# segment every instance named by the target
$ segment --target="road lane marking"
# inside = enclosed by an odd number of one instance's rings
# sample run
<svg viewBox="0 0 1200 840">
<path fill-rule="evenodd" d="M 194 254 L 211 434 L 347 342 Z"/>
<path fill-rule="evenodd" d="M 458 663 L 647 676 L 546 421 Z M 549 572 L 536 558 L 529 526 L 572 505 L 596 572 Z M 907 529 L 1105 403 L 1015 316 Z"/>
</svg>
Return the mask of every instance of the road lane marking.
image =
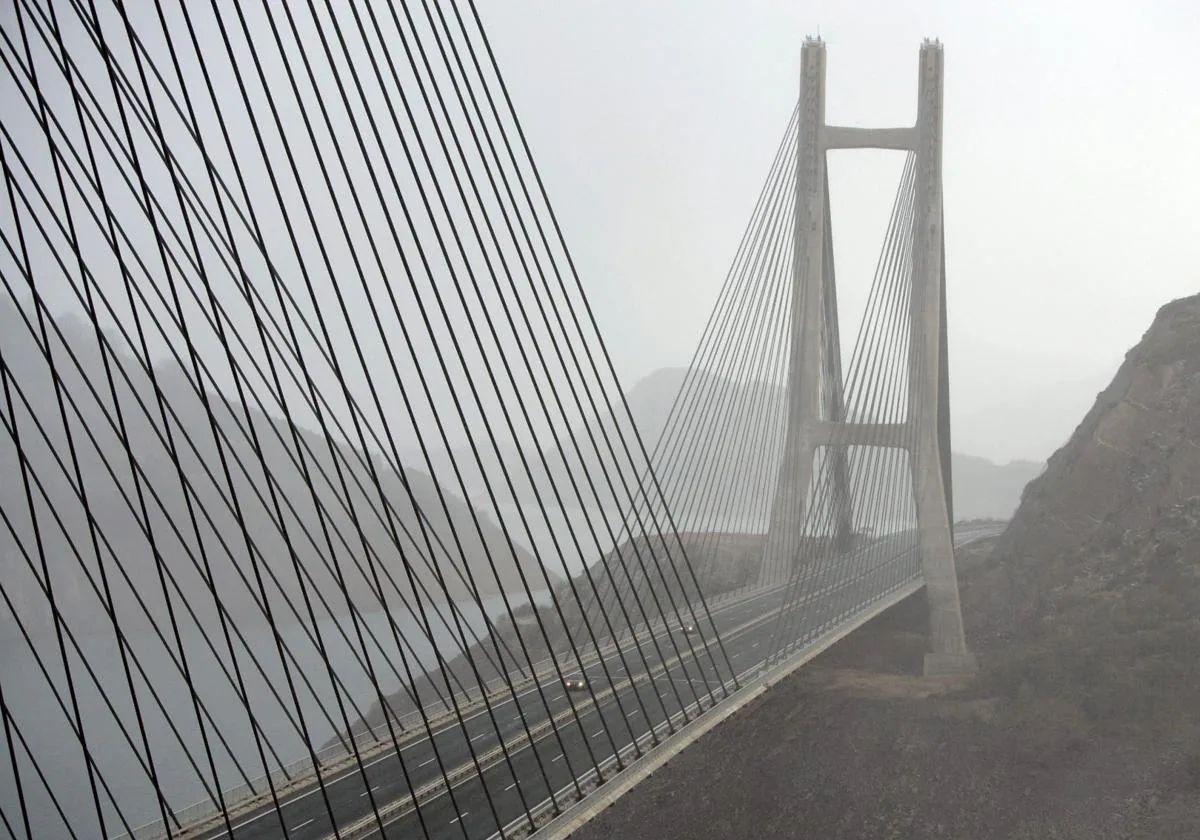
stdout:
<svg viewBox="0 0 1200 840">
<path fill-rule="evenodd" d="M 506 792 L 516 787 L 516 783 L 514 782 L 505 788 L 504 791 Z"/>
<path fill-rule="evenodd" d="M 556 762 L 563 758 L 565 754 L 559 754 L 558 756 L 553 759 L 552 758 L 552 762 Z"/>
<path fill-rule="evenodd" d="M 635 715 L 640 713 L 640 709 L 634 709 L 634 710 L 626 715 L 627 718 L 631 718 Z"/>
<path fill-rule="evenodd" d="M 769 615 L 764 612 L 764 615 L 755 619 L 755 620 L 743 625 L 737 626 L 733 628 L 733 634 L 737 635 L 750 629 L 750 627 L 763 623 L 768 619 Z M 815 592 L 806 595 L 802 600 L 806 602 L 811 600 L 820 594 L 825 594 L 822 592 Z M 271 813 L 270 809 L 264 811 L 247 821 L 248 822 Z M 666 665 L 665 657 L 660 657 L 656 663 L 660 668 Z M 311 794 L 312 791 L 308 791 L 296 797 L 293 801 L 304 797 Z M 386 759 L 386 756 L 381 756 L 380 758 L 375 760 L 372 764 Z M 441 734 L 442 731 L 449 731 L 453 728 L 449 726 L 444 730 L 439 730 L 437 734 Z M 526 744 L 521 748 L 526 748 L 532 744 L 532 741 L 530 744 Z M 603 658 L 608 659 L 612 654 L 608 654 Z M 753 600 L 758 600 L 761 596 L 755 596 Z M 477 716 L 483 714 L 483 711 L 476 713 Z M 623 689 L 631 687 L 631 685 L 625 685 Z M 355 771 L 348 771 L 347 775 L 354 772 Z M 631 684 L 636 686 L 636 680 Z M 562 695 L 560 694 L 557 699 L 561 699 Z M 763 593 L 764 596 L 771 593 Z M 418 746 L 414 744 L 410 746 Z M 564 757 L 560 755 L 559 758 Z"/>
<path fill-rule="evenodd" d="M 479 734 L 468 739 L 472 742 L 486 736 L 489 733 L 485 732 Z"/>
<path fill-rule="evenodd" d="M 379 789 L 379 786 L 374 786 L 370 788 L 370 791 L 365 791 L 360 794 L 360 798 L 368 795 L 368 793 L 373 792 Z"/>
<path fill-rule="evenodd" d="M 315 821 L 315 818 L 306 821 L 300 824 L 293 826 L 291 830 L 295 831 L 300 829 Z"/>
<path fill-rule="evenodd" d="M 463 812 L 457 817 L 449 822 L 450 826 L 456 823 L 462 818 L 470 814 L 467 812 Z"/>
<path fill-rule="evenodd" d="M 598 737 L 604 733 L 604 730 L 601 730 L 596 732 L 590 737 L 594 740 L 597 736 Z"/>
<path fill-rule="evenodd" d="M 612 659 L 623 650 L 632 650 L 637 643 L 637 636 L 643 634 L 651 641 L 665 636 L 666 629 L 654 630 L 642 627 L 631 642 L 614 644 L 612 649 L 601 655 L 605 662 Z M 722 612 L 740 606 L 743 612 L 749 611 L 752 603 L 780 593 L 783 584 L 746 597 L 742 602 L 737 601 L 717 607 L 713 612 Z M 275 808 L 264 808 L 233 826 L 236 830 L 276 813 Z M 557 681 L 557 677 L 552 676 L 548 679 L 535 678 L 535 684 L 523 690 L 520 696 L 532 693 L 540 687 L 547 687 Z M 315 785 L 282 803 L 285 808 L 316 793 L 321 787 Z M 401 747 L 402 751 L 416 748 L 431 740 L 428 735 Z M 384 753 L 366 763 L 365 768 L 388 760 L 391 753 Z M 432 734 L 436 736 L 456 729 L 459 724 L 449 723 Z M 359 772 L 348 769 L 343 776 L 328 781 L 331 785 Z M 481 709 L 467 718 L 472 719 L 486 714 L 486 710 Z M 224 836 L 228 832 L 223 830 L 211 836 L 211 840 Z M 435 760 L 430 759 L 418 765 L 423 768 Z M 730 611 L 729 616 L 733 617 L 737 614 Z M 661 665 L 661 660 L 657 659 L 655 663 Z M 505 699 L 504 703 L 514 702 Z M 655 659 L 653 652 L 650 658 Z"/>
</svg>

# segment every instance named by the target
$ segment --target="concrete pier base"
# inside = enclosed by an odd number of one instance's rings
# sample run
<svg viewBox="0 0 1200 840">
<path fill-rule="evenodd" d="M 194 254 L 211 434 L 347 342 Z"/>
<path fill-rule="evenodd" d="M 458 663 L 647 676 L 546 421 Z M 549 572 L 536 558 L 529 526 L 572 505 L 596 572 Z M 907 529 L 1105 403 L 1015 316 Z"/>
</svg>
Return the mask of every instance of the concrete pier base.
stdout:
<svg viewBox="0 0 1200 840">
<path fill-rule="evenodd" d="M 932 677 L 975 674 L 978 669 L 978 664 L 974 655 L 970 653 L 931 653 L 926 654 L 924 660 L 924 676 Z"/>
</svg>

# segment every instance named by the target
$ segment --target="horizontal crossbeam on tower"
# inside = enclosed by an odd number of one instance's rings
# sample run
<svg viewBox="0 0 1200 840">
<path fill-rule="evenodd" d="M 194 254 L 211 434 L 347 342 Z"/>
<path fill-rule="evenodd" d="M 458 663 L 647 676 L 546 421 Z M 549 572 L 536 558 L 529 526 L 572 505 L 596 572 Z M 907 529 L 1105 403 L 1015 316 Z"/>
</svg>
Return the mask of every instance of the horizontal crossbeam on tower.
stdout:
<svg viewBox="0 0 1200 840">
<path fill-rule="evenodd" d="M 917 127 L 877 128 L 870 128 L 835 126 L 825 125 L 820 131 L 820 143 L 825 150 L 846 149 L 872 149 L 916 151 L 919 140 Z"/>
</svg>

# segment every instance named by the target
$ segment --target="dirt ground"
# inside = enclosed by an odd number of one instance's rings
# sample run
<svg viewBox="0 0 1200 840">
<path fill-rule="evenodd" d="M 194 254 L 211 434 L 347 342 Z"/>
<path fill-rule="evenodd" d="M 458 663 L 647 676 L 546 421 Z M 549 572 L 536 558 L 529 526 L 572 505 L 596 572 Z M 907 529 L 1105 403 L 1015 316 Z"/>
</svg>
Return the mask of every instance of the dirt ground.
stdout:
<svg viewBox="0 0 1200 840">
<path fill-rule="evenodd" d="M 957 840 L 1158 840 L 1162 838 L 1200 838 L 1200 727 L 1175 724 L 1165 731 L 1089 721 L 1071 701 L 1024 686 L 1014 696 L 992 695 L 986 662 L 999 658 L 1005 642 L 988 629 L 989 611 L 981 608 L 967 628 L 986 667 L 979 678 L 928 680 L 919 676 L 926 631 L 924 598 L 919 593 L 851 636 L 710 733 L 573 835 L 580 840 L 659 838 L 950 838 Z M 987 584 L 985 553 L 960 559 L 965 602 L 977 603 L 988 594 L 970 588 Z"/>
</svg>

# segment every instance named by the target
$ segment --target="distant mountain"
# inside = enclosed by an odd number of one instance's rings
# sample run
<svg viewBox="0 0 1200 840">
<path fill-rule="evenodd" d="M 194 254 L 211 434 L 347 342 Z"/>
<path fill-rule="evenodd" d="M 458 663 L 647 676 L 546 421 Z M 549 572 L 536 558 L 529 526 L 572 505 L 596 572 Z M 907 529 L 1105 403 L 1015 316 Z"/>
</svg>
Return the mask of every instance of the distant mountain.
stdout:
<svg viewBox="0 0 1200 840">
<path fill-rule="evenodd" d="M 438 487 L 428 474 L 411 468 L 398 475 L 377 456 L 372 462 L 392 513 L 386 515 L 363 452 L 343 442 L 331 442 L 308 428 L 296 430 L 313 484 L 302 473 L 288 424 L 251 406 L 248 415 L 216 393 L 207 394 L 233 483 L 229 491 L 205 406 L 182 370 L 173 364 L 156 366 L 155 377 L 172 417 L 169 426 L 183 472 L 195 491 L 185 496 L 177 470 L 161 437 L 162 422 L 151 380 L 130 355 L 120 355 L 128 383 L 115 370 L 117 401 L 135 462 L 143 469 L 142 492 L 150 512 L 149 525 L 166 569 L 175 576 L 186 598 L 203 612 L 213 603 L 201 569 L 206 558 L 223 601 L 236 616 L 262 617 L 254 605 L 256 559 L 275 610 L 286 620 L 295 617 L 279 597 L 275 582 L 299 605 L 296 565 L 312 574 L 305 582 L 314 597 L 323 596 L 336 613 L 347 609 L 337 578 L 342 577 L 354 603 L 364 610 L 380 609 L 373 582 L 377 576 L 390 607 L 398 606 L 416 587 L 441 595 L 436 566 L 452 598 L 464 598 L 470 592 L 447 525 L 454 524 L 483 597 L 518 588 L 517 565 L 532 569 L 534 559 L 519 547 L 514 558 L 496 525 L 479 513 L 481 540 L 471 520 L 471 510 L 461 498 Z M 0 503 L 17 534 L 0 525 L 0 582 L 34 626 L 47 626 L 45 600 L 19 548 L 22 543 L 37 563 L 35 535 L 40 533 L 60 605 L 103 621 L 100 604 L 83 571 L 99 572 L 82 504 L 73 486 L 73 471 L 49 369 L 19 312 L 8 302 L 0 305 L 0 353 L 10 370 L 22 449 L 46 494 L 34 488 L 38 527 L 30 520 L 15 447 L 10 433 L 0 433 Z M 163 610 L 152 544 L 133 512 L 139 505 L 124 446 L 105 413 L 116 418 L 93 330 L 69 316 L 59 321 L 64 341 L 51 334 L 51 345 L 65 389 L 83 414 L 82 424 L 66 404 L 85 490 L 101 539 L 101 553 L 119 605 L 138 615 L 130 586 L 121 579 L 117 561 L 155 612 Z M 413 502 L 423 514 L 434 548 L 432 565 Z M 485 547 L 497 561 L 499 584 L 484 561 Z M 341 491 L 334 460 L 340 461 L 349 493 Z M 261 461 L 246 433 L 252 429 L 262 450 Z M 346 507 L 347 496 L 358 515 L 358 528 Z M 295 562 L 279 525 L 288 532 Z M 45 428 L 49 443 L 42 437 L 33 418 Z M 313 494 L 327 513 L 319 517 Z M 264 481 L 264 464 L 273 484 Z M 246 535 L 257 550 L 251 555 Z"/>
<path fill-rule="evenodd" d="M 1017 509 L 1023 487 L 1042 470 L 1042 465 L 1029 461 L 1013 461 L 1004 465 L 995 464 L 983 458 L 955 452 L 953 456 L 954 510 L 956 519 L 998 518 L 1007 519 Z M 627 393 L 630 409 L 648 445 L 653 447 L 665 426 L 671 406 L 687 375 L 687 370 L 682 368 L 664 368 L 653 372 L 637 382 Z M 713 394 L 728 391 L 729 402 L 736 405 L 739 412 L 777 410 L 782 401 L 777 389 L 767 389 L 752 383 L 730 383 L 708 375 L 702 382 L 692 384 Z M 767 492 L 769 488 L 760 488 L 758 492 Z M 719 476 L 706 476 L 713 480 Z"/>
<path fill-rule="evenodd" d="M 976 519 L 1009 519 L 1017 508 L 1025 486 L 1040 474 L 1045 465 L 1030 461 L 1013 461 L 1003 465 L 996 464 L 984 458 L 955 452 L 952 456 L 952 462 L 955 518 L 959 520 Z"/>
</svg>

